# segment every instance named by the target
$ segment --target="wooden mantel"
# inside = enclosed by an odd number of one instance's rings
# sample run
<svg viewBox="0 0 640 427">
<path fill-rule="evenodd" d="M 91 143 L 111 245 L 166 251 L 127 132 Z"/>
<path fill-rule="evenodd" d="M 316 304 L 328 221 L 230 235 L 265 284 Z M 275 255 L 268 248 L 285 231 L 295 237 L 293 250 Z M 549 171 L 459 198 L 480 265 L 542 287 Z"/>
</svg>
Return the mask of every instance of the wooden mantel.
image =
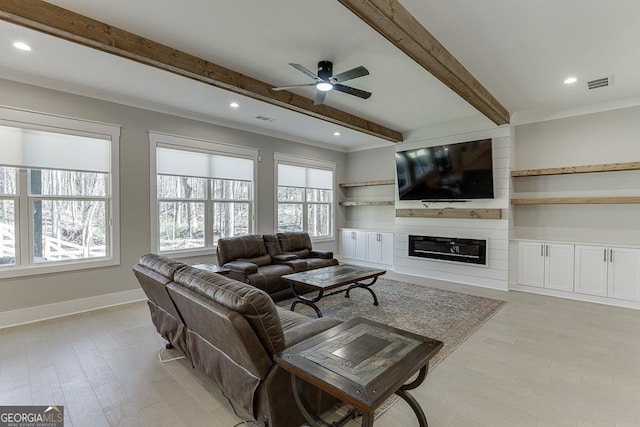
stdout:
<svg viewBox="0 0 640 427">
<path fill-rule="evenodd" d="M 502 219 L 502 209 L 462 209 L 458 208 L 444 209 L 430 209 L 424 208 L 422 209 L 396 209 L 396 217 L 432 218 L 443 218 L 466 219 Z"/>
<path fill-rule="evenodd" d="M 403 142 L 403 136 L 400 132 L 343 111 L 324 105 L 314 106 L 312 100 L 287 91 L 272 91 L 273 85 L 253 78 L 184 52 L 74 12 L 40 0 L 0 0 L 0 19 L 18 25 L 112 54 L 220 88 L 316 118 L 393 142 Z"/>
</svg>

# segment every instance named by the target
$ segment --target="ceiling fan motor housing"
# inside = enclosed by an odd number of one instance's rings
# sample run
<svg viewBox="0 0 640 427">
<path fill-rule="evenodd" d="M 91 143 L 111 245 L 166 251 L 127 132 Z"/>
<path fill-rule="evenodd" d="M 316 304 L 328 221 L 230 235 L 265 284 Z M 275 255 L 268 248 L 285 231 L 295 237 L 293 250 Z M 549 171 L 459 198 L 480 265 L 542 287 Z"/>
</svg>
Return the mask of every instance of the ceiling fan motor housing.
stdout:
<svg viewBox="0 0 640 427">
<path fill-rule="evenodd" d="M 328 61 L 320 61 L 318 64 L 318 71 L 317 76 L 326 81 L 328 81 L 331 76 L 332 78 L 333 72 L 333 66 L 332 62 Z"/>
</svg>

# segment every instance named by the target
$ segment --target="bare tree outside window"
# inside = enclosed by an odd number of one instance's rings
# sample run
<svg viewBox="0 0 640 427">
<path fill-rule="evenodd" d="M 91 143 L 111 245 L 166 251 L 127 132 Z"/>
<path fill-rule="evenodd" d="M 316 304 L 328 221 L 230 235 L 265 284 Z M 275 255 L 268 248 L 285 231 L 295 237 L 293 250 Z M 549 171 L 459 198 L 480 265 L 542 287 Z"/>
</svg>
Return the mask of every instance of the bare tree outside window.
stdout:
<svg viewBox="0 0 640 427">
<path fill-rule="evenodd" d="M 211 240 L 214 245 L 219 238 L 247 234 L 251 233 L 252 185 L 250 181 L 187 177 L 179 176 L 158 175 L 157 180 L 159 211 L 159 240 L 160 252 L 205 248 L 207 244 L 207 235 L 212 236 Z M 206 218 L 211 218 L 209 225 Z"/>
<path fill-rule="evenodd" d="M 106 256 L 106 239 L 108 225 L 106 221 L 108 175 L 104 173 L 37 169 L 29 169 L 28 176 L 30 189 L 29 193 L 33 215 L 33 263 L 41 263 Z"/>
<path fill-rule="evenodd" d="M 282 186 L 278 186 L 278 232 L 301 231 L 307 231 L 311 237 L 331 236 L 332 224 L 332 190 L 294 187 Z"/>
</svg>

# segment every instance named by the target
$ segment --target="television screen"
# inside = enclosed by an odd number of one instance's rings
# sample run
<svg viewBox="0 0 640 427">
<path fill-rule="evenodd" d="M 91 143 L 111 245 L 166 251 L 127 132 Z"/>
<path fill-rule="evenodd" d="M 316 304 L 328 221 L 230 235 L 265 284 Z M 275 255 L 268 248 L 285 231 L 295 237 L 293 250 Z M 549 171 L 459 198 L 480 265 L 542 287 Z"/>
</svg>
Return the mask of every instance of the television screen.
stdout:
<svg viewBox="0 0 640 427">
<path fill-rule="evenodd" d="M 475 199 L 494 198 L 492 160 L 492 139 L 474 141 L 395 152 L 399 200 L 414 200 L 437 201 Z"/>
</svg>

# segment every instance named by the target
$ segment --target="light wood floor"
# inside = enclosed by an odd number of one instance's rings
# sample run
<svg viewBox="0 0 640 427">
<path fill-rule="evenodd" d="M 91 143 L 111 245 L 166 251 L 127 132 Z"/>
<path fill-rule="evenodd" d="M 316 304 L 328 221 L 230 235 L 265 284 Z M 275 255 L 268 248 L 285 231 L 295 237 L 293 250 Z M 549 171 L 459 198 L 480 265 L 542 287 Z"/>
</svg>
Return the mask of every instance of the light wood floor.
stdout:
<svg viewBox="0 0 640 427">
<path fill-rule="evenodd" d="M 440 287 L 509 300 L 508 304 L 432 371 L 423 385 L 412 393 L 426 410 L 430 426 L 538 426 L 614 427 L 640 426 L 640 311 L 631 310 L 514 292 L 507 293 L 438 283 Z M 157 353 L 164 344 L 152 326 L 145 302 L 125 305 L 38 323 L 0 330 L 0 405 L 65 405 L 66 426 L 232 426 L 239 422 L 216 386 L 194 373 L 183 359 L 159 364 Z M 415 426 L 416 422 L 405 402 L 398 402 L 375 422 L 378 427 Z"/>
</svg>

